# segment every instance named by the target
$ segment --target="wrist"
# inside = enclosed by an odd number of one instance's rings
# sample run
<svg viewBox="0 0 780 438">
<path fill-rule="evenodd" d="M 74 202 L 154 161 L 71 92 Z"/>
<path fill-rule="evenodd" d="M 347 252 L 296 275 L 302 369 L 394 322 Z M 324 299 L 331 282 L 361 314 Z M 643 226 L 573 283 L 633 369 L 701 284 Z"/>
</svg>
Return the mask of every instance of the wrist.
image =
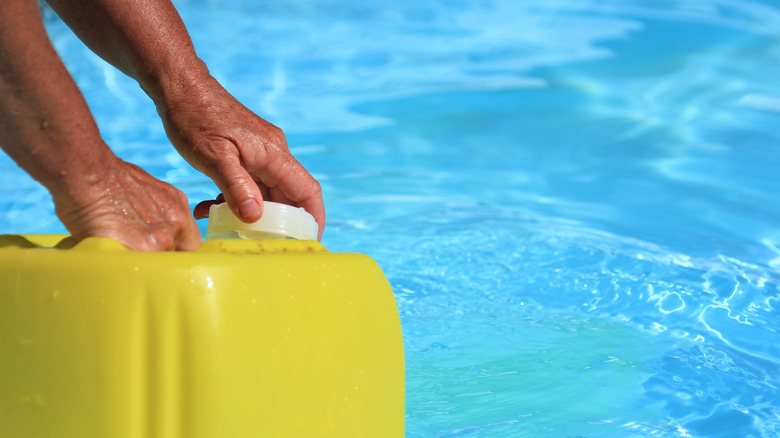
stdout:
<svg viewBox="0 0 780 438">
<path fill-rule="evenodd" d="M 58 211 L 70 211 L 91 205 L 103 197 L 108 180 L 119 171 L 122 161 L 101 141 L 87 153 L 74 157 L 62 156 L 58 166 L 59 170 L 48 173 L 47 177 L 39 181 L 49 190 Z"/>
<path fill-rule="evenodd" d="M 158 67 L 154 70 L 150 69 L 143 72 L 138 72 L 136 76 L 139 84 L 144 91 L 152 100 L 159 110 L 177 105 L 178 102 L 198 96 L 216 81 L 212 78 L 205 63 L 199 58 L 193 55 L 193 59 L 187 60 L 175 60 L 163 67 Z"/>
</svg>

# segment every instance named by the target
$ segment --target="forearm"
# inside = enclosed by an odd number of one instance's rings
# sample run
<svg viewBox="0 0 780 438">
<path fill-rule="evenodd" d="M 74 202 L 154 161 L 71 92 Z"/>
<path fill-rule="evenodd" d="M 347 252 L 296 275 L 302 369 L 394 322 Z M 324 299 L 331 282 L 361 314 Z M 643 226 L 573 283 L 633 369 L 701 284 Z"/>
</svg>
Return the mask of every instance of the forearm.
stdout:
<svg viewBox="0 0 780 438">
<path fill-rule="evenodd" d="M 190 214 L 186 196 L 171 185 L 161 182 L 139 168 L 117 158 L 103 141 L 84 99 L 51 45 L 42 22 L 37 0 L 0 0 L 0 145 L 16 162 L 49 190 L 53 198 L 57 215 L 76 240 L 94 236 L 114 238 L 129 248 L 139 250 L 193 250 L 201 243 L 200 234 Z"/>
<path fill-rule="evenodd" d="M 191 93 L 193 88 L 205 82 L 210 77 L 206 66 L 197 56 L 188 33 L 178 13 L 169 0 L 48 0 L 49 4 L 77 35 L 98 55 L 137 81 L 147 94 L 160 106 L 171 100 L 175 100 L 178 94 Z"/>
<path fill-rule="evenodd" d="M 213 179 L 238 217 L 248 222 L 256 221 L 262 214 L 263 187 L 271 199 L 305 208 L 312 213 L 322 229 L 326 221 L 320 185 L 290 154 L 283 132 L 242 105 L 212 78 L 204 63 L 197 57 L 187 30 L 170 0 L 47 0 L 61 17 L 92 50 L 136 80 L 155 103 L 171 142 L 189 163 Z"/>
<path fill-rule="evenodd" d="M 1 0 L 0 5 L 0 146 L 23 168 L 50 191 L 55 199 L 66 203 L 87 194 L 105 174 L 105 167 L 115 158 L 101 138 L 96 125 L 82 96 L 49 41 L 42 23 L 37 2 L 33 0 Z"/>
</svg>

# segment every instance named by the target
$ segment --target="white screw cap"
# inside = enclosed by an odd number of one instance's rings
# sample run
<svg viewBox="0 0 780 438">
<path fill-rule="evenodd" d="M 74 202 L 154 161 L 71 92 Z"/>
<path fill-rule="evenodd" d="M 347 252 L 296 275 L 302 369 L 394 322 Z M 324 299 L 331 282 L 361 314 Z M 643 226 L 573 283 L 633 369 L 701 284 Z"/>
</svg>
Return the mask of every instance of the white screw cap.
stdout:
<svg viewBox="0 0 780 438">
<path fill-rule="evenodd" d="M 291 206 L 284 204 L 264 201 L 263 215 L 257 222 L 249 224 L 243 222 L 235 216 L 226 203 L 211 205 L 209 212 L 209 220 L 207 228 L 206 239 L 223 239 L 228 238 L 251 239 L 283 239 L 316 240 L 318 233 L 318 226 L 313 216 L 301 208 Z"/>
</svg>

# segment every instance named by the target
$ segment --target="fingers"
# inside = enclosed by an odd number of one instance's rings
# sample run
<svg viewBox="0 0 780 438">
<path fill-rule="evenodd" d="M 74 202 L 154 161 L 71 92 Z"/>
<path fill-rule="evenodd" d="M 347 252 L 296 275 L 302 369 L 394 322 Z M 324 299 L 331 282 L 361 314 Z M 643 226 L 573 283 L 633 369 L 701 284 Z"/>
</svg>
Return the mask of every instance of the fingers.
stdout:
<svg viewBox="0 0 780 438">
<path fill-rule="evenodd" d="M 283 131 L 274 125 L 262 119 L 241 104 L 214 80 L 206 86 L 193 91 L 191 105 L 183 103 L 164 109 L 164 124 L 174 146 L 191 165 L 211 178 L 222 192 L 232 212 L 242 221 L 248 223 L 256 222 L 262 215 L 263 199 L 304 208 L 313 215 L 319 226 L 320 234 L 325 224 L 325 213 L 320 185 L 290 154 Z M 208 217 L 208 210 L 215 202 L 209 201 L 197 205 L 192 213 L 195 218 Z"/>
<path fill-rule="evenodd" d="M 291 154 L 282 159 L 278 160 L 280 164 L 261 173 L 263 182 L 272 188 L 271 195 L 274 200 L 303 208 L 313 216 L 318 225 L 319 231 L 318 239 L 320 239 L 325 226 L 325 220 L 326 216 L 321 187 L 318 181 L 310 174 L 305 169 Z"/>
<path fill-rule="evenodd" d="M 313 216 L 318 225 L 318 240 L 322 240 L 321 239 L 325 225 L 326 215 L 320 187 L 318 182 L 316 186 L 310 190 L 311 196 L 302 200 L 296 201 L 291 200 L 283 191 L 280 187 L 276 187 L 274 190 L 270 190 L 270 195 L 265 197 L 271 201 L 303 208 Z"/>
<path fill-rule="evenodd" d="M 199 229 L 193 220 L 189 219 L 188 225 L 185 230 L 183 230 L 174 248 L 173 249 L 177 251 L 193 251 L 199 247 L 202 241 Z"/>
<path fill-rule="evenodd" d="M 107 237 L 115 239 L 129 249 L 137 251 L 192 251 L 202 243 L 199 229 L 190 215 L 187 198 L 183 193 L 171 185 L 158 180 L 136 166 L 121 161 L 114 164 L 109 176 L 100 180 L 94 191 L 79 193 L 71 199 L 64 200 L 59 197 L 54 197 L 56 213 L 77 241 L 89 237 Z"/>
<path fill-rule="evenodd" d="M 226 201 L 235 215 L 241 220 L 248 223 L 256 222 L 262 216 L 263 200 L 263 194 L 255 181 L 240 163 L 237 157 L 227 155 L 213 164 L 214 173 L 211 177 L 222 192 Z M 203 214 L 203 209 L 208 208 L 202 203 L 195 208 L 202 217 L 207 217 L 208 213 Z"/>
<path fill-rule="evenodd" d="M 186 213 L 184 220 L 170 220 L 154 224 L 150 224 L 132 217 L 128 218 L 126 214 L 119 215 L 109 207 L 102 207 L 98 209 L 90 209 L 79 214 L 78 221 L 67 221 L 68 227 L 75 239 L 79 241 L 89 237 L 104 237 L 113 238 L 132 251 L 192 251 L 198 248 L 202 241 L 199 229 L 192 218 Z M 144 208 L 154 208 L 149 205 Z M 72 217 L 62 219 L 74 219 Z"/>
<path fill-rule="evenodd" d="M 193 217 L 196 219 L 203 219 L 209 217 L 209 211 L 211 206 L 224 202 L 224 200 L 221 201 L 217 200 L 207 200 L 201 202 L 196 205 L 193 211 Z"/>
<path fill-rule="evenodd" d="M 318 236 L 317 240 L 320 241 L 325 227 L 326 217 L 325 207 L 321 195 L 318 198 L 314 197 L 300 204 L 300 206 L 310 213 L 315 219 L 318 225 Z"/>
</svg>

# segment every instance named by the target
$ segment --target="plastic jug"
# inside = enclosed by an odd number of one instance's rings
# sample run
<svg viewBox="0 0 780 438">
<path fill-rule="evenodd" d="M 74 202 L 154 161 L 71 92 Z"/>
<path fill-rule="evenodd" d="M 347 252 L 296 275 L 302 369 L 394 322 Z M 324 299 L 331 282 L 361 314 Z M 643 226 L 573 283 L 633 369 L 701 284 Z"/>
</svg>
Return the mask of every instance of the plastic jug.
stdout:
<svg viewBox="0 0 780 438">
<path fill-rule="evenodd" d="M 133 253 L 112 239 L 89 238 L 72 247 L 61 235 L 4 235 L 0 237 L 0 435 L 4 438 L 76 437 L 91 438 L 342 437 L 402 437 L 404 432 L 404 362 L 400 321 L 392 291 L 379 266 L 366 255 L 328 252 L 319 242 L 308 240 L 208 240 L 194 253 Z"/>
</svg>

